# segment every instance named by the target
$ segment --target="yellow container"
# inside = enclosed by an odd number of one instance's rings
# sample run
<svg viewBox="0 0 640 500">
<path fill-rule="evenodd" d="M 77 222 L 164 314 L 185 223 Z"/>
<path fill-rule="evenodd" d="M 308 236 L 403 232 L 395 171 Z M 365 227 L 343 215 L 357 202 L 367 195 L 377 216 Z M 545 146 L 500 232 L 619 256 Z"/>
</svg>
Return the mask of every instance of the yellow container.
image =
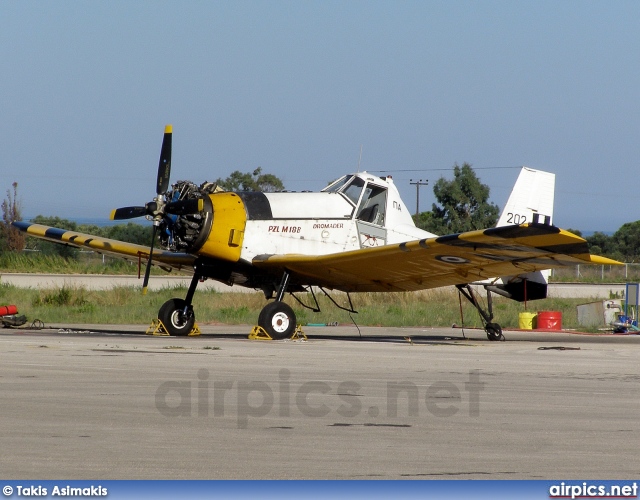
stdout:
<svg viewBox="0 0 640 500">
<path fill-rule="evenodd" d="M 529 312 L 520 312 L 519 315 L 519 329 L 526 330 L 531 330 L 536 327 L 535 322 L 537 314 Z"/>
</svg>

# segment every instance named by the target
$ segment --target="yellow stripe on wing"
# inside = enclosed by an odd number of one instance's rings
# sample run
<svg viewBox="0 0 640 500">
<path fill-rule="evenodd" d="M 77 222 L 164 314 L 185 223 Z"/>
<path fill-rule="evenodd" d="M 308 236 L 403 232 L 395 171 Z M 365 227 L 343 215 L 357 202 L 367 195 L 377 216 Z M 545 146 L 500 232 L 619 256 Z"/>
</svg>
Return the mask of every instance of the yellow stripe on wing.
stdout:
<svg viewBox="0 0 640 500">
<path fill-rule="evenodd" d="M 67 244 L 72 246 L 88 248 L 97 252 L 122 257 L 129 260 L 136 261 L 141 258 L 146 259 L 149 254 L 149 248 L 145 246 L 73 231 L 24 222 L 17 222 L 13 225 L 30 236 L 58 243 Z M 170 268 L 192 272 L 195 259 L 194 255 L 172 252 L 164 250 L 155 250 L 153 256 L 153 262 Z"/>
</svg>

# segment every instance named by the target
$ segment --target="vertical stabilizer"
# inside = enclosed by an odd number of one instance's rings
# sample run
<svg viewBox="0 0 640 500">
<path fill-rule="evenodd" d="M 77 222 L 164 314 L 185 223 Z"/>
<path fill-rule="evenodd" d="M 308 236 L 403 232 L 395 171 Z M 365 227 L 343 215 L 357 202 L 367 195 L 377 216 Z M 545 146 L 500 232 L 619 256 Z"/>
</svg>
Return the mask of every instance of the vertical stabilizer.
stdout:
<svg viewBox="0 0 640 500">
<path fill-rule="evenodd" d="M 517 224 L 532 223 L 552 224 L 555 186 L 555 174 L 529 168 L 523 167 L 498 222 L 497 227 Z M 502 277 L 501 282 L 486 288 L 517 301 L 535 300 L 547 297 L 547 286 L 550 270 L 543 270 L 516 276 Z"/>
<path fill-rule="evenodd" d="M 554 199 L 555 174 L 529 168 L 523 167 L 498 222 L 497 227 L 509 225 L 536 222 L 548 224 L 552 224 Z"/>
</svg>

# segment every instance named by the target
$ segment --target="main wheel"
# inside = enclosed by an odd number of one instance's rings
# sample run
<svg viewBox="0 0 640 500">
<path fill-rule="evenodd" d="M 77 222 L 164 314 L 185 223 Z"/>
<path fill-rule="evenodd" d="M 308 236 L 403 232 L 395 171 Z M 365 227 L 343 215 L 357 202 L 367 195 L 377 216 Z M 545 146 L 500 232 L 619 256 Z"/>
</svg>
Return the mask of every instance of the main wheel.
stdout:
<svg viewBox="0 0 640 500">
<path fill-rule="evenodd" d="M 158 318 L 163 324 L 168 333 L 173 336 L 185 336 L 189 334 L 193 328 L 195 321 L 195 315 L 191 306 L 186 307 L 186 300 L 175 298 L 169 300 L 163 304 L 158 313 Z"/>
<path fill-rule="evenodd" d="M 500 325 L 496 323 L 487 323 L 485 330 L 487 334 L 488 339 L 492 341 L 499 341 L 504 339 L 503 333 Z"/>
<path fill-rule="evenodd" d="M 259 316 L 258 325 L 264 329 L 273 339 L 279 340 L 291 337 L 296 327 L 296 316 L 290 306 L 283 302 L 275 301 L 267 304 L 262 310 Z"/>
</svg>

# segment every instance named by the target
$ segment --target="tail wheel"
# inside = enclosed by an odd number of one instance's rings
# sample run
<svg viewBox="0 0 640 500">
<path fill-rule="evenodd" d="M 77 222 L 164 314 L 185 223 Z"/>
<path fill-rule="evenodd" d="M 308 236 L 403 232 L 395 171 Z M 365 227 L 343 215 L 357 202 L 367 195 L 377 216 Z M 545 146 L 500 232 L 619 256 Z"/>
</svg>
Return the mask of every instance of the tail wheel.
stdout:
<svg viewBox="0 0 640 500">
<path fill-rule="evenodd" d="M 163 304 L 158 313 L 158 318 L 163 324 L 168 333 L 173 336 L 186 336 L 191 332 L 195 323 L 195 315 L 191 306 L 187 306 L 186 300 L 175 298 L 169 300 Z"/>
<path fill-rule="evenodd" d="M 502 329 L 500 325 L 496 323 L 486 323 L 485 330 L 487 334 L 488 339 L 492 341 L 499 341 L 504 340 L 504 335 L 503 337 Z"/>
<path fill-rule="evenodd" d="M 291 337 L 295 331 L 296 325 L 296 318 L 295 314 L 290 306 L 283 302 L 275 301 L 267 304 L 261 311 L 258 321 L 258 325 L 264 329 L 273 339 L 279 340 Z"/>
</svg>

